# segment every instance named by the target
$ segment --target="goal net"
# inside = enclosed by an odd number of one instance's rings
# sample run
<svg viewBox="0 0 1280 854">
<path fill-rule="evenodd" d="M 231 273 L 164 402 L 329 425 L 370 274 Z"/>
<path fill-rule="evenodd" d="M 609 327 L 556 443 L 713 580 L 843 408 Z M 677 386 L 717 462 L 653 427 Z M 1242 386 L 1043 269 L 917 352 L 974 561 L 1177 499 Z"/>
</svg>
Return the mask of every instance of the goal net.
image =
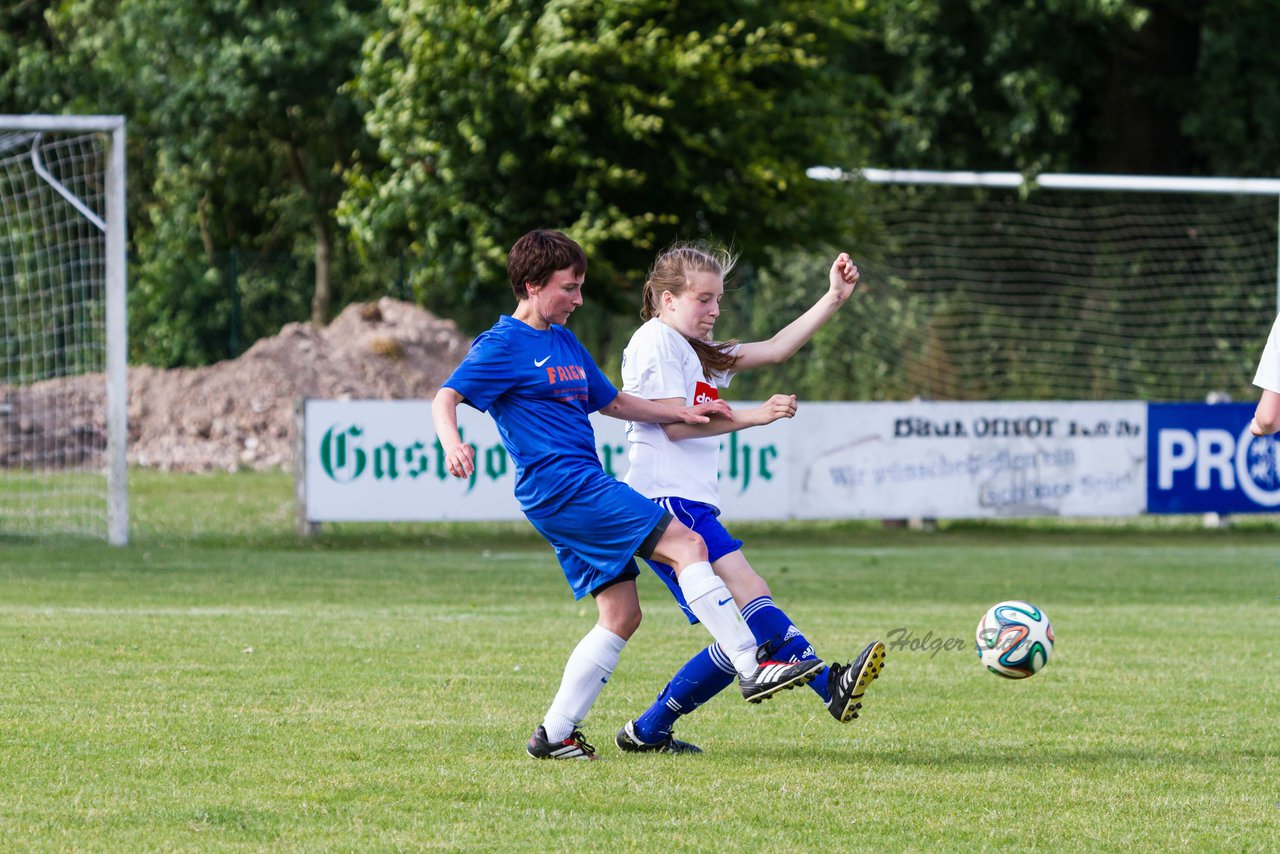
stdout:
<svg viewBox="0 0 1280 854">
<path fill-rule="evenodd" d="M 853 359 L 862 397 L 889 399 L 1075 399 L 1203 400 L 1212 394 L 1248 400 L 1256 395 L 1250 383 L 1277 308 L 1277 203 L 1280 181 L 1071 175 L 1042 175 L 1031 185 L 1015 173 L 940 173 L 873 170 L 848 174 L 811 169 L 811 177 L 859 181 L 871 233 L 857 259 L 876 294 L 860 306 L 866 314 Z"/>
<path fill-rule="evenodd" d="M 0 116 L 0 537 L 60 534 L 89 535 L 120 545 L 127 541 L 124 216 L 124 123 L 118 117 Z"/>
</svg>

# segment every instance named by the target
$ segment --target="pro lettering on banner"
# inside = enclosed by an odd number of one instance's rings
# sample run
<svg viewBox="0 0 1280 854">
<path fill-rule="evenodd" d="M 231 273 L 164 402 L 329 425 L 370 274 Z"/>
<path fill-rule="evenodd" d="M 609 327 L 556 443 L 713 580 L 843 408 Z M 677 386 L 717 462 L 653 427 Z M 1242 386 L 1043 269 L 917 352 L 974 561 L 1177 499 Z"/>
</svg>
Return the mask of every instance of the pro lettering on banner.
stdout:
<svg viewBox="0 0 1280 854">
<path fill-rule="evenodd" d="M 1280 511 L 1280 470 L 1277 466 L 1277 445 L 1274 437 L 1253 437 L 1248 428 L 1256 404 L 1231 403 L 1215 404 L 1168 403 L 1151 405 L 1149 451 L 1152 463 L 1148 475 L 1148 510 L 1153 513 L 1235 513 Z"/>
</svg>

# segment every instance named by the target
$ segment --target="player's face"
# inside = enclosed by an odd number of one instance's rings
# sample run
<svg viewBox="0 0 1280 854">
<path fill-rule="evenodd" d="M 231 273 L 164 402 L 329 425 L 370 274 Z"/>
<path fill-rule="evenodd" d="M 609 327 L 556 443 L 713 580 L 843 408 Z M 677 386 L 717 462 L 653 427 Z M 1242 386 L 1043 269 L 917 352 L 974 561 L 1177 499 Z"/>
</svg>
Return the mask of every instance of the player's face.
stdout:
<svg viewBox="0 0 1280 854">
<path fill-rule="evenodd" d="M 573 311 L 583 303 L 582 290 L 584 283 L 584 276 L 576 273 L 572 268 L 564 268 L 553 273 L 545 284 L 540 287 L 532 285 L 527 286 L 530 306 L 536 319 L 546 324 L 564 325 Z"/>
<path fill-rule="evenodd" d="M 678 296 L 666 291 L 662 295 L 662 320 L 688 338 L 707 339 L 711 337 L 719 312 L 724 290 L 722 277 L 714 273 L 702 272 L 689 275 L 689 286 Z"/>
</svg>

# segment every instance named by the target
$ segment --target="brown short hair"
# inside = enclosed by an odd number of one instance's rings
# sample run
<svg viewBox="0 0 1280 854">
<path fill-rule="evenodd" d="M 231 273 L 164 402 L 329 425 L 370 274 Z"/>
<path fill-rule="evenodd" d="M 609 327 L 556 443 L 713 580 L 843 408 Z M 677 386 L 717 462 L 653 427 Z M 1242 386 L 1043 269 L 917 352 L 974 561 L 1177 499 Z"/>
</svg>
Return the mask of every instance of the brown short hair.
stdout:
<svg viewBox="0 0 1280 854">
<path fill-rule="evenodd" d="M 587 256 L 580 245 L 562 233 L 549 229 L 535 229 L 520 237 L 510 250 L 507 267 L 510 283 L 518 301 L 528 298 L 526 283 L 544 285 L 557 270 L 572 268 L 576 275 L 584 275 L 587 269 Z"/>
</svg>

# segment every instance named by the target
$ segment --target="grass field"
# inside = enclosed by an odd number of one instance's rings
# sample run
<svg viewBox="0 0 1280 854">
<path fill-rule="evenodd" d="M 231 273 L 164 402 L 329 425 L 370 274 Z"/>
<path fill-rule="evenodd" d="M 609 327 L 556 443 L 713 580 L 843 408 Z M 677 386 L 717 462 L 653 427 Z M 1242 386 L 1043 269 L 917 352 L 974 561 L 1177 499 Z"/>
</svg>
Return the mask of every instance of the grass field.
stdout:
<svg viewBox="0 0 1280 854">
<path fill-rule="evenodd" d="M 1274 520 L 1205 531 L 1184 520 L 1094 527 L 1045 523 L 952 525 L 927 533 L 853 524 L 744 526 L 750 559 L 773 583 L 775 596 L 827 658 L 844 659 L 877 635 L 890 644 L 886 672 L 869 692 L 863 717 L 846 726 L 834 722 L 807 688 L 754 707 L 728 692 L 682 722 L 676 733 L 707 750 L 697 757 L 623 755 L 611 744 L 614 730 L 645 707 L 676 666 L 707 641 L 704 631 L 686 624 L 654 579 L 641 578 L 646 619 L 584 728 L 605 762 L 534 762 L 522 746 L 549 702 L 568 653 L 593 622 L 594 607 L 573 601 L 549 550 L 525 526 L 345 526 L 303 543 L 292 536 L 291 482 L 283 475 L 178 476 L 136 472 L 132 475 L 134 532 L 129 548 L 0 538 L 0 844 L 3 851 L 357 850 L 1076 851 L 1272 851 L 1280 849 L 1280 762 L 1275 753 L 1280 690 L 1276 650 L 1280 557 Z M 982 671 L 969 641 L 986 606 L 1013 596 L 1041 604 L 1053 620 L 1059 644 L 1046 670 L 1028 681 L 1008 683 Z"/>
</svg>

